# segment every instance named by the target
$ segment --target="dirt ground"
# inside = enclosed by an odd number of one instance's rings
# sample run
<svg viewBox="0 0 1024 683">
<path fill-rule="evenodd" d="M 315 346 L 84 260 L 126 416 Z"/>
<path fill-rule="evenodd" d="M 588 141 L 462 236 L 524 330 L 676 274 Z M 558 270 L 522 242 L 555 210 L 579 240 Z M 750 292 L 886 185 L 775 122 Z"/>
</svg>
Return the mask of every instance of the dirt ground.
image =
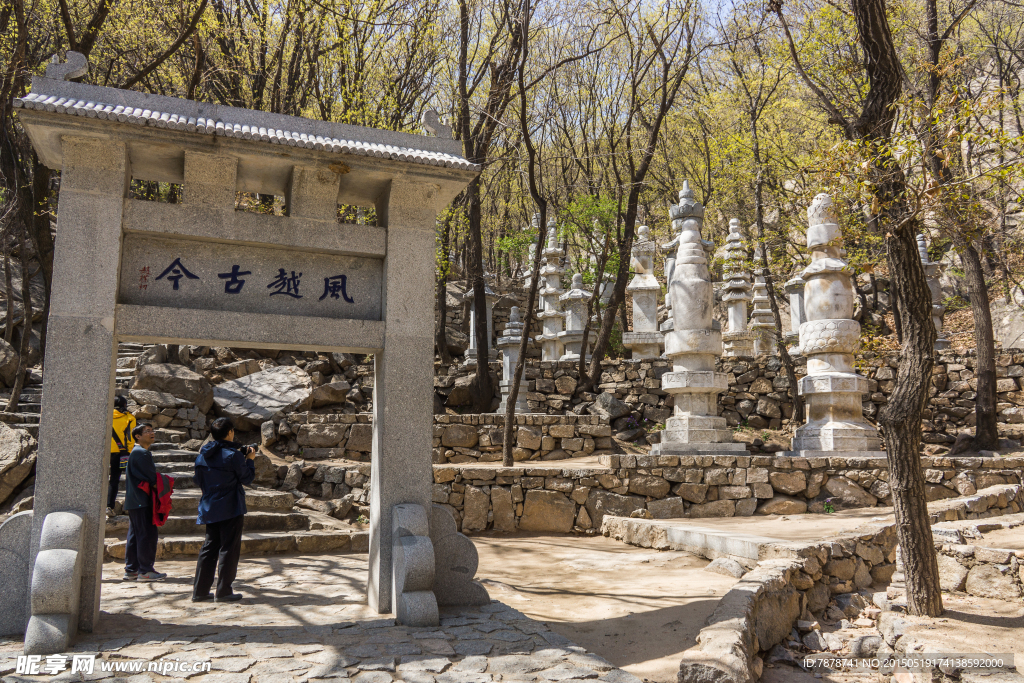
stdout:
<svg viewBox="0 0 1024 683">
<path fill-rule="evenodd" d="M 702 571 L 709 561 L 681 552 L 661 552 L 629 546 L 604 537 L 533 536 L 529 537 L 473 536 L 480 555 L 479 577 L 493 597 L 548 625 L 552 629 L 638 677 L 657 683 L 674 683 L 682 652 L 695 644 L 696 635 L 725 592 L 737 581 L 733 578 Z"/>
</svg>

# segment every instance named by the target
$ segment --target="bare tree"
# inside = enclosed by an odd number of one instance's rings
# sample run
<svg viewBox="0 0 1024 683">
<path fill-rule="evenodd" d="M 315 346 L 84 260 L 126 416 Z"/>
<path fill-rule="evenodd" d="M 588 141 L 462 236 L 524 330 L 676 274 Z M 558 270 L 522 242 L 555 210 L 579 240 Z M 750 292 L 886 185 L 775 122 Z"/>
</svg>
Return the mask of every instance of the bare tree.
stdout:
<svg viewBox="0 0 1024 683">
<path fill-rule="evenodd" d="M 605 7 L 609 24 L 624 36 L 617 43 L 619 52 L 617 95 L 626 104 L 621 126 L 609 143 L 613 165 L 623 194 L 622 232 L 618 240 L 619 264 L 611 297 L 603 313 L 587 377 L 580 377 L 591 388 L 600 381 L 600 364 L 607 352 L 618 309 L 624 304 L 629 272 L 629 255 L 632 250 L 641 193 L 657 147 L 663 124 L 674 103 L 697 51 L 698 21 L 693 0 L 671 0 L 658 6 L 653 16 L 640 9 L 638 1 Z M 617 157 L 620 153 L 624 168 L 619 167 Z"/>
<path fill-rule="evenodd" d="M 884 230 L 889 272 L 901 275 L 892 279 L 890 287 L 902 322 L 903 341 L 895 389 L 879 414 L 890 472 L 889 483 L 895 510 L 897 534 L 905 567 L 908 607 L 911 614 L 936 616 L 943 611 L 937 564 L 925 496 L 925 483 L 919 455 L 922 415 L 934 362 L 933 349 L 936 333 L 931 321 L 931 297 L 916 246 L 917 214 L 908 195 L 907 180 L 889 145 L 895 119 L 895 106 L 902 92 L 903 70 L 894 44 L 886 13 L 886 0 L 852 0 L 852 9 L 864 55 L 864 69 L 870 86 L 858 117 L 849 120 L 818 84 L 808 75 L 798 55 L 780 0 L 772 0 L 770 7 L 778 17 L 786 37 L 795 68 L 828 115 L 830 123 L 839 126 L 846 139 L 862 141 L 868 152 L 872 190 L 877 200 L 879 224 Z"/>
</svg>

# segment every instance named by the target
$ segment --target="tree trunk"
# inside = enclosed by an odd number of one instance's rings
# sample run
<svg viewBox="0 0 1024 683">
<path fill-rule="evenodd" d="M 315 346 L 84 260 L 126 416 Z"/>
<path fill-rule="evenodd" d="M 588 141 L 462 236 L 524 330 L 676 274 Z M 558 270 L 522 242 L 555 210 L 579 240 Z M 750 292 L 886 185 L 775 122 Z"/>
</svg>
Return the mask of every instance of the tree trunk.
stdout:
<svg viewBox="0 0 1024 683">
<path fill-rule="evenodd" d="M 525 311 L 521 317 L 524 324 L 518 357 L 507 399 L 503 432 L 502 463 L 504 467 L 512 467 L 514 463 L 515 405 L 517 401 L 525 368 L 527 352 L 537 300 L 539 274 L 542 258 L 542 248 L 536 249 L 532 268 L 532 273 Z M 540 224 L 538 236 L 538 245 L 545 245 L 547 228 L 546 213 L 546 202 L 542 201 L 540 207 Z"/>
<path fill-rule="evenodd" d="M 999 439 L 997 427 L 995 359 L 994 336 L 987 289 L 978 252 L 972 244 L 958 237 L 954 241 L 958 246 L 967 284 L 974 321 L 974 335 L 977 358 L 975 373 L 977 381 L 976 416 L 975 436 L 971 445 L 971 450 L 997 450 Z"/>
<path fill-rule="evenodd" d="M 26 228 L 23 224 L 19 242 L 19 258 L 22 270 L 21 285 L 21 290 L 24 309 L 19 350 L 18 372 L 5 412 L 16 412 L 20 401 L 20 394 L 24 387 L 25 377 L 28 368 L 27 359 L 30 344 L 32 329 L 32 300 L 30 288 L 30 271 L 27 253 L 28 245 L 25 236 Z"/>
<path fill-rule="evenodd" d="M 905 274 L 891 280 L 890 291 L 894 299 L 894 309 L 900 309 L 904 337 L 897 380 L 893 393 L 879 414 L 879 423 L 882 427 L 890 475 L 889 483 L 896 517 L 896 529 L 906 577 L 908 612 L 914 615 L 939 616 L 943 610 L 937 562 L 927 508 L 924 478 L 919 454 L 922 414 L 934 363 L 933 349 L 936 333 L 930 318 L 931 298 L 917 249 L 914 231 L 906 228 L 890 233 L 886 240 L 889 272 Z"/>
<path fill-rule="evenodd" d="M 487 333 L 485 283 L 483 275 L 482 250 L 482 213 L 480 193 L 480 180 L 478 176 L 468 188 L 469 196 L 469 256 L 467 266 L 467 276 L 473 291 L 474 320 L 475 324 L 469 333 L 475 336 L 477 352 L 477 368 L 473 383 L 473 410 L 477 413 L 490 412 L 493 399 L 493 388 L 490 374 L 488 349 L 489 342 Z"/>
<path fill-rule="evenodd" d="M 44 297 L 42 304 L 42 317 L 40 333 L 40 354 L 44 359 L 50 304 L 50 293 L 52 289 L 54 244 L 49 213 L 49 207 L 51 191 L 51 170 L 41 163 L 33 151 L 32 155 L 33 167 L 33 181 L 32 185 L 33 205 L 31 224 L 31 239 L 42 274 Z"/>
<path fill-rule="evenodd" d="M 438 272 L 436 280 L 436 298 L 437 318 L 435 326 L 435 346 L 442 362 L 449 365 L 452 361 L 452 356 L 448 349 L 446 330 L 447 306 L 447 282 L 449 266 L 447 262 L 450 237 L 449 221 L 445 220 L 442 227 L 441 252 L 442 263 L 438 265 Z"/>
<path fill-rule="evenodd" d="M 6 314 L 6 323 L 4 335 L 4 342 L 11 343 L 13 337 L 14 317 L 15 302 L 12 269 L 12 263 L 10 257 L 10 248 L 8 244 L 6 236 L 1 236 L 4 240 L 4 251 L 5 283 L 7 299 Z"/>
</svg>

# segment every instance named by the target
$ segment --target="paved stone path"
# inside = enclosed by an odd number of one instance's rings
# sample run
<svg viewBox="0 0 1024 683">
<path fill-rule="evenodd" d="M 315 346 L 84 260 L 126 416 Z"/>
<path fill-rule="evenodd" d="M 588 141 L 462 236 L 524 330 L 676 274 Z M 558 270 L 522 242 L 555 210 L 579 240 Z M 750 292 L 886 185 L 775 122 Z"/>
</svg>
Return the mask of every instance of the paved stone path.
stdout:
<svg viewBox="0 0 1024 683">
<path fill-rule="evenodd" d="M 580 647 L 540 623 L 497 601 L 482 607 L 444 611 L 438 628 L 408 628 L 372 612 L 365 604 L 366 555 L 243 557 L 235 587 L 246 599 L 236 604 L 194 603 L 190 601 L 193 561 L 159 561 L 157 569 L 168 573 L 168 581 L 148 584 L 120 582 L 123 564 L 104 564 L 102 612 L 97 631 L 81 638 L 72 652 L 100 654 L 93 674 L 15 675 L 16 656 L 21 653 L 21 639 L 0 639 L 0 673 L 5 681 L 125 680 L 135 683 L 181 679 L 211 683 L 249 683 L 328 680 L 332 683 L 393 683 L 490 683 L 500 681 L 533 681 L 557 683 L 586 679 L 608 683 L 640 683 L 637 678 Z M 210 673 L 101 673 L 101 663 L 175 661 L 213 660 Z"/>
</svg>

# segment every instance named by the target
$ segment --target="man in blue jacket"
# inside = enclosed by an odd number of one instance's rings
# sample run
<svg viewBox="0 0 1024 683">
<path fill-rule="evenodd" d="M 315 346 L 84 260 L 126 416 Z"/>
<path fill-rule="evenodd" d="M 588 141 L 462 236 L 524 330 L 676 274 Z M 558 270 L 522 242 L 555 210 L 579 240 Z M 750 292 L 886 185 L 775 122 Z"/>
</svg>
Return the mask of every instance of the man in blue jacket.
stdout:
<svg viewBox="0 0 1024 683">
<path fill-rule="evenodd" d="M 203 445 L 195 462 L 194 482 L 203 490 L 198 509 L 197 524 L 206 524 L 206 536 L 197 564 L 192 601 L 199 602 L 213 599 L 218 602 L 234 602 L 242 599 L 242 595 L 232 591 L 232 583 L 235 577 L 240 554 L 244 516 L 246 512 L 244 485 L 251 483 L 255 477 L 254 459 L 256 455 L 256 446 L 242 446 L 234 442 L 235 433 L 233 423 L 227 418 L 219 418 L 210 425 L 213 440 Z M 216 569 L 217 587 L 214 596 L 210 593 Z"/>
</svg>

